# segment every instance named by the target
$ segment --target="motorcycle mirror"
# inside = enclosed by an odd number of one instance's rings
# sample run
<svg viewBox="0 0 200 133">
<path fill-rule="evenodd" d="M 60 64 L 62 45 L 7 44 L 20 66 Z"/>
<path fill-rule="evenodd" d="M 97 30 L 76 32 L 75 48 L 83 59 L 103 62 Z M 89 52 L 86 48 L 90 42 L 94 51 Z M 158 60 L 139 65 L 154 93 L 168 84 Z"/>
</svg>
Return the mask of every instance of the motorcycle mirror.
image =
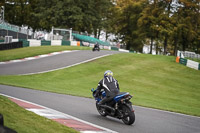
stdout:
<svg viewBox="0 0 200 133">
<path fill-rule="evenodd" d="M 94 88 L 93 89 L 92 87 L 91 92 L 94 92 Z"/>
</svg>

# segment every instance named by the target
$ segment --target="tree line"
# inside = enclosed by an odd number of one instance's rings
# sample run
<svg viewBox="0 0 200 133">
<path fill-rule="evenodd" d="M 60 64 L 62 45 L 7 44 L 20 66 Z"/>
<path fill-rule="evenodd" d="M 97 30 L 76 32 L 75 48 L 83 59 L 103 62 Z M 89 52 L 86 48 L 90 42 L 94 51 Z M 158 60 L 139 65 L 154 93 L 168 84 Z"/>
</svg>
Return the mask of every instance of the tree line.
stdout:
<svg viewBox="0 0 200 133">
<path fill-rule="evenodd" d="M 74 30 L 81 32 L 85 32 L 89 34 L 93 34 L 98 39 L 102 31 L 106 32 L 106 40 L 110 34 L 115 34 L 117 41 L 125 45 L 127 50 L 142 51 L 143 44 L 150 44 L 150 50 L 152 53 L 152 47 L 155 46 L 157 52 L 164 48 L 163 54 L 171 53 L 175 55 L 177 50 L 188 50 L 200 53 L 200 0 L 3 0 L 0 4 L 1 5 L 5 6 L 5 20 L 13 24 L 20 25 L 26 25 L 36 30 L 45 30 L 50 31 L 52 26 L 60 28 L 71 28 Z"/>
</svg>

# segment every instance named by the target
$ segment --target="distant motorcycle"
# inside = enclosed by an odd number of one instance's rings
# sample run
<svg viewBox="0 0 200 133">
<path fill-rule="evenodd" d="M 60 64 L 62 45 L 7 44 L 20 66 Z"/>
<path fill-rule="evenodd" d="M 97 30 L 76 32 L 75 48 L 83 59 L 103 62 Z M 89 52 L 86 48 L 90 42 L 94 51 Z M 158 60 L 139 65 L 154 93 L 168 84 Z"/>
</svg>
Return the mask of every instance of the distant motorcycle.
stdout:
<svg viewBox="0 0 200 133">
<path fill-rule="evenodd" d="M 116 96 L 115 96 L 111 102 L 105 104 L 114 108 L 115 108 L 115 111 L 111 110 L 107 108 L 102 107 L 101 105 L 101 108 L 98 104 L 106 95 L 105 91 L 101 91 L 98 96 L 94 97 L 96 90 L 95 91 L 93 87 L 91 90 L 93 93 L 93 97 L 95 98 L 96 102 L 96 107 L 100 115 L 106 117 L 107 115 L 113 117 L 120 119 L 122 119 L 122 120 L 125 124 L 130 125 L 134 123 L 135 121 L 135 115 L 134 111 L 132 107 L 132 102 L 131 104 L 130 99 L 133 97 L 127 92 L 121 92 Z"/>
<path fill-rule="evenodd" d="M 94 45 L 94 46 L 92 50 L 95 51 L 100 51 L 100 48 L 98 44 Z"/>
</svg>

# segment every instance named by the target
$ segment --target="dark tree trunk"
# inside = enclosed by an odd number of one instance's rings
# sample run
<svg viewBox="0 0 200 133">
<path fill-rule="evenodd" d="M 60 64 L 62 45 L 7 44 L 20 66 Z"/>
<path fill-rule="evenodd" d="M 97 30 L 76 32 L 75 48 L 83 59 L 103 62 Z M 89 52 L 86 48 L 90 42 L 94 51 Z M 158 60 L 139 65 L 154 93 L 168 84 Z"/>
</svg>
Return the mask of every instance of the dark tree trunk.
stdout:
<svg viewBox="0 0 200 133">
<path fill-rule="evenodd" d="M 175 38 L 174 43 L 174 56 L 177 56 L 177 38 Z"/>
<path fill-rule="evenodd" d="M 150 54 L 152 54 L 153 41 L 153 37 L 151 37 L 150 50 Z"/>
<path fill-rule="evenodd" d="M 97 29 L 94 29 L 94 37 L 97 38 Z"/>
<path fill-rule="evenodd" d="M 108 36 L 109 38 L 107 31 L 106 33 L 106 40 L 108 40 Z"/>
<path fill-rule="evenodd" d="M 99 28 L 98 33 L 98 38 L 99 40 L 101 33 L 100 35 L 101 31 Z"/>
<path fill-rule="evenodd" d="M 168 37 L 166 35 L 164 42 L 164 55 L 168 54 L 167 53 L 167 45 Z"/>
<path fill-rule="evenodd" d="M 129 50 L 130 50 L 131 42 L 129 40 L 126 46 L 126 49 Z"/>
<path fill-rule="evenodd" d="M 156 43 L 156 55 L 158 55 L 158 45 Z"/>
<path fill-rule="evenodd" d="M 182 44 L 182 51 L 185 51 L 186 47 L 185 41 L 183 41 Z"/>
</svg>

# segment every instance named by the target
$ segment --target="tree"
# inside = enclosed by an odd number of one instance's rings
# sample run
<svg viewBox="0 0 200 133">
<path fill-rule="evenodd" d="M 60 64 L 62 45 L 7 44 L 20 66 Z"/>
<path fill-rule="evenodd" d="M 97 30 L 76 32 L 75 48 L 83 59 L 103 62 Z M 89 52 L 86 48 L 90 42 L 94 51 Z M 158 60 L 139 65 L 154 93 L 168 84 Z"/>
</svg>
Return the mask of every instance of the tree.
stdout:
<svg viewBox="0 0 200 133">
<path fill-rule="evenodd" d="M 150 54 L 152 54 L 152 48 L 154 40 L 158 37 L 158 31 L 159 33 L 158 27 L 159 29 L 158 24 L 158 19 L 157 19 L 160 14 L 160 10 L 157 3 L 159 1 L 155 0 L 151 2 L 147 1 L 147 5 L 146 7 L 141 14 L 141 16 L 138 21 L 138 25 L 140 29 L 140 34 L 144 36 L 144 42 L 146 39 L 150 39 L 151 40 L 150 43 Z"/>
<path fill-rule="evenodd" d="M 10 23 L 21 26 L 26 25 L 36 30 L 44 30 L 51 31 L 52 26 L 62 28 L 71 28 L 79 32 L 86 32 L 93 35 L 98 38 L 102 30 L 106 32 L 106 38 L 108 37 L 108 33 L 113 33 L 118 37 L 117 39 L 124 44 L 128 50 L 142 51 L 143 44 L 146 42 L 150 42 L 151 48 L 151 54 L 153 43 L 157 48 L 163 43 L 164 50 L 164 54 L 168 53 L 169 48 L 173 48 L 174 54 L 176 54 L 177 49 L 186 50 L 190 50 L 200 52 L 200 4 L 199 0 L 5 0 L 1 0 L 0 5 L 5 5 L 5 20 Z"/>
<path fill-rule="evenodd" d="M 65 0 L 63 1 L 58 1 L 54 8 L 55 12 L 55 18 L 56 22 L 55 26 L 57 27 L 66 28 L 73 28 L 73 30 L 75 30 L 79 31 L 80 27 L 81 28 L 83 20 L 83 16 L 82 9 L 78 6 L 77 2 L 78 3 L 82 2 L 79 0 Z"/>
<path fill-rule="evenodd" d="M 199 42 L 200 42 L 199 38 L 200 34 L 199 35 L 200 27 L 200 6 L 200 2 L 197 0 L 192 0 L 188 1 L 184 0 L 180 0 L 179 3 L 181 5 L 178 10 L 179 18 L 180 31 L 181 36 L 179 41 L 182 45 L 182 50 L 185 51 L 186 49 L 190 49 L 194 51 L 194 50 L 199 48 Z"/>
<path fill-rule="evenodd" d="M 171 7 L 172 9 L 172 0 L 163 0 L 158 3 L 160 8 L 160 12 L 161 11 L 159 16 L 158 19 L 159 25 L 159 29 L 160 37 L 163 38 L 164 42 L 164 55 L 168 54 L 167 53 L 167 51 L 168 41 L 172 33 L 173 28 L 171 17 L 170 15 L 172 14 Z"/>
<path fill-rule="evenodd" d="M 115 23 L 113 25 L 115 32 L 120 35 L 120 40 L 121 38 L 122 42 L 126 44 L 126 49 L 131 50 L 142 51 L 142 40 L 139 35 L 138 32 L 138 27 L 137 22 L 139 18 L 144 6 L 145 6 L 146 2 L 145 0 L 140 1 L 138 0 L 118 0 L 116 4 L 113 18 Z"/>
<path fill-rule="evenodd" d="M 107 16 L 111 7 L 112 7 L 112 2 L 109 0 L 83 0 L 85 1 L 81 1 L 80 4 L 81 9 L 82 9 L 84 21 L 83 19 L 83 25 L 82 29 L 87 31 L 90 34 L 95 34 L 93 35 L 97 38 L 99 38 L 101 31 L 106 28 L 104 28 L 105 24 L 108 19 L 108 16 Z"/>
<path fill-rule="evenodd" d="M 30 5 L 28 0 L 8 0 L 4 3 L 5 5 L 5 20 L 13 24 L 20 25 L 20 26 L 23 25 L 28 25 L 28 21 L 30 17 Z"/>
</svg>

